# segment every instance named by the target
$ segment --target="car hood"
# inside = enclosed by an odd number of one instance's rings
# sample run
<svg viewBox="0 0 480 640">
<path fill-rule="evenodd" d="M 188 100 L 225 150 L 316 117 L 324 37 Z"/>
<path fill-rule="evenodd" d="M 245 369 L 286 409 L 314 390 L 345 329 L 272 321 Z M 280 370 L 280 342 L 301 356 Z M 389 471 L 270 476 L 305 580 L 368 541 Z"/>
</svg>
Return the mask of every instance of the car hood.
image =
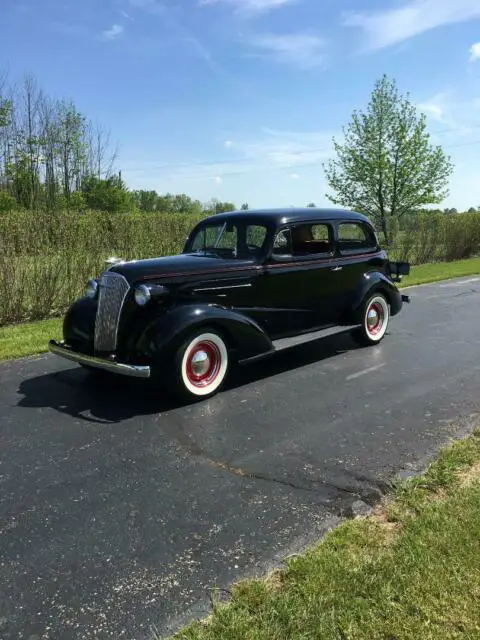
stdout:
<svg viewBox="0 0 480 640">
<path fill-rule="evenodd" d="M 255 264 L 253 260 L 228 259 L 204 256 L 196 254 L 181 254 L 173 256 L 124 262 L 120 262 L 111 267 L 110 271 L 123 275 L 131 284 L 143 281 L 157 280 L 164 283 L 176 277 L 194 277 L 227 271 L 251 267 Z"/>
</svg>

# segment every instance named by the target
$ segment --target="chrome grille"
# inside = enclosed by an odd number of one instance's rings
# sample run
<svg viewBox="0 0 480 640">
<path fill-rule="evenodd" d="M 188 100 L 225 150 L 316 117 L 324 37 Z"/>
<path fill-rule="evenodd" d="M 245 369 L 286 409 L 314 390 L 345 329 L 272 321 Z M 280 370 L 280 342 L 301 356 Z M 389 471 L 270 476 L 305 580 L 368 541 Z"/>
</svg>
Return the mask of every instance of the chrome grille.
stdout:
<svg viewBox="0 0 480 640">
<path fill-rule="evenodd" d="M 94 347 L 97 352 L 110 351 L 115 351 L 117 344 L 117 336 L 120 316 L 124 301 L 130 287 L 129 283 L 122 275 L 111 272 L 105 272 L 101 277 L 99 285 L 99 298 L 95 326 Z"/>
</svg>

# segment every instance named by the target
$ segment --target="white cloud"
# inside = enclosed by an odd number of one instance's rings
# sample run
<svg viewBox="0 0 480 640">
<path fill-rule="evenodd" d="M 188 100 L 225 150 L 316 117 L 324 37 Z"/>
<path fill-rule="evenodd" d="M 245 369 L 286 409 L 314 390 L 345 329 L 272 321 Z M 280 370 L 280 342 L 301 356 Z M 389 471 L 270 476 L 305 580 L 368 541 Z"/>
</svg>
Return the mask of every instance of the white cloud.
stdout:
<svg viewBox="0 0 480 640">
<path fill-rule="evenodd" d="M 417 104 L 417 108 L 427 115 L 429 123 L 434 122 L 438 123 L 439 127 L 429 127 L 432 132 L 432 137 L 435 144 L 446 145 L 448 151 L 450 146 L 463 145 L 476 131 L 480 130 L 480 100 L 476 98 L 459 99 L 457 94 L 453 93 L 440 93 Z"/>
<path fill-rule="evenodd" d="M 349 27 L 357 27 L 363 30 L 366 38 L 366 45 L 368 50 L 378 50 L 399 43 L 412 37 L 442 26 L 480 18 L 480 0 L 409 0 L 399 7 L 370 13 L 350 12 L 344 15 L 343 24 Z"/>
<path fill-rule="evenodd" d="M 291 173 L 290 176 L 290 178 L 294 180 L 298 180 L 300 177 L 298 173 Z"/>
<path fill-rule="evenodd" d="M 325 55 L 326 43 L 324 39 L 310 34 L 302 33 L 294 33 L 284 35 L 266 34 L 255 36 L 249 40 L 249 44 L 253 47 L 264 51 L 263 55 L 280 63 L 284 63 L 304 69 L 310 69 L 322 65 L 325 60 Z"/>
<path fill-rule="evenodd" d="M 480 42 L 478 42 L 473 45 L 472 46 L 469 51 L 470 55 L 470 61 L 475 61 L 479 59 L 480 59 Z"/>
<path fill-rule="evenodd" d="M 133 19 L 127 12 L 123 11 L 120 12 L 121 16 L 128 20 L 133 20 Z"/>
<path fill-rule="evenodd" d="M 104 31 L 102 35 L 105 40 L 113 41 L 114 40 L 120 37 L 124 32 L 124 27 L 120 25 L 116 24 L 114 24 L 111 28 Z"/>
<path fill-rule="evenodd" d="M 161 164 L 157 162 L 124 163 L 125 171 L 134 181 L 136 175 L 141 176 L 144 181 L 150 176 L 162 176 L 162 182 L 175 184 L 182 183 L 187 188 L 188 184 L 202 182 L 207 183 L 224 181 L 225 177 L 251 174 L 253 180 L 257 181 L 257 176 L 269 171 L 287 171 L 293 175 L 301 167 L 318 167 L 319 176 L 322 172 L 321 164 L 332 156 L 332 137 L 339 134 L 335 131 L 301 132 L 278 131 L 265 128 L 246 139 L 235 138 L 235 157 L 229 159 L 209 160 L 202 160 L 174 165 L 170 164 Z"/>
<path fill-rule="evenodd" d="M 230 149 L 233 145 L 233 141 L 229 140 L 226 140 L 224 143 L 224 147 L 228 149 Z"/>
<path fill-rule="evenodd" d="M 449 108 L 448 101 L 446 94 L 439 93 L 425 101 L 417 104 L 417 108 L 425 114 L 430 119 L 445 125 L 455 127 L 457 123 L 446 114 Z"/>
<path fill-rule="evenodd" d="M 261 13 L 265 13 L 279 8 L 288 4 L 296 2 L 298 0 L 199 0 L 199 6 L 211 5 L 221 3 L 227 3 L 233 5 L 238 13 L 242 14 L 246 17 Z"/>
<path fill-rule="evenodd" d="M 219 176 L 215 176 L 214 179 L 213 179 L 216 184 L 221 184 L 222 182 L 222 178 Z"/>
</svg>

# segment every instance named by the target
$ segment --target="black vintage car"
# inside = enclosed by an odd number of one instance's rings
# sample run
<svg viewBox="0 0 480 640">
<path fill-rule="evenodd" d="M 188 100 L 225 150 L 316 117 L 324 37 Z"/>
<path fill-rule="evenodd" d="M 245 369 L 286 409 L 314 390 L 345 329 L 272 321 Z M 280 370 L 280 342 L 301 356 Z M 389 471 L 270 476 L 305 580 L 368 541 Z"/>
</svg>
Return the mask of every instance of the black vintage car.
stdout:
<svg viewBox="0 0 480 640">
<path fill-rule="evenodd" d="M 380 246 L 371 221 L 358 213 L 337 209 L 256 210 L 224 213 L 206 218 L 192 230 L 180 255 L 111 264 L 98 279 L 89 281 L 85 295 L 71 306 L 64 320 L 64 341 L 50 341 L 50 351 L 88 368 L 145 378 L 158 376 L 171 384 L 177 393 L 185 399 L 206 398 L 219 390 L 232 363 L 246 363 L 272 354 L 292 344 L 292 339 L 306 341 L 337 331 L 350 331 L 361 344 L 378 344 L 385 335 L 390 317 L 398 314 L 408 297 L 401 294 L 394 283 L 410 271 L 408 263 L 392 263 Z"/>
</svg>

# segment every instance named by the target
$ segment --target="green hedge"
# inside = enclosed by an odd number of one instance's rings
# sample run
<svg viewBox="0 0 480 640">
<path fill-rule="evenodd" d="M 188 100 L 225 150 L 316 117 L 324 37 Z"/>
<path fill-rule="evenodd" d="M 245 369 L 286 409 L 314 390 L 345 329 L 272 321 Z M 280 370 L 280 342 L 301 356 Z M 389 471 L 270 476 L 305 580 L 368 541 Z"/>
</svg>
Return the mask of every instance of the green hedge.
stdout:
<svg viewBox="0 0 480 640">
<path fill-rule="evenodd" d="M 87 280 L 101 272 L 109 255 L 116 255 L 128 259 L 170 255 L 180 252 L 189 231 L 203 217 L 189 214 L 125 213 L 86 212 L 82 214 L 61 212 L 53 213 L 15 212 L 0 213 L 0 326 L 21 321 L 42 319 L 63 313 L 71 302 L 82 293 Z M 394 244 L 389 250 L 390 257 L 408 261 L 412 264 L 463 259 L 480 253 L 480 214 L 460 214 L 456 215 L 424 214 L 406 219 L 399 227 Z"/>
<path fill-rule="evenodd" d="M 84 214 L 14 212 L 0 217 L 0 326 L 21 321 L 42 319 L 63 313 L 71 302 L 81 294 L 88 279 L 97 275 L 105 266 L 105 260 L 113 255 L 127 259 L 151 257 L 174 254 L 180 251 L 191 228 L 200 220 L 202 216 L 158 214 L 110 214 L 103 212 L 88 212 Z"/>
<path fill-rule="evenodd" d="M 394 246 L 390 248 L 390 254 L 400 260 L 404 260 L 414 264 L 422 264 L 440 261 L 448 261 L 464 259 L 480 254 L 480 213 L 467 213 L 456 215 L 434 214 L 424 214 L 416 216 L 411 216 L 404 220 L 395 238 Z"/>
</svg>

